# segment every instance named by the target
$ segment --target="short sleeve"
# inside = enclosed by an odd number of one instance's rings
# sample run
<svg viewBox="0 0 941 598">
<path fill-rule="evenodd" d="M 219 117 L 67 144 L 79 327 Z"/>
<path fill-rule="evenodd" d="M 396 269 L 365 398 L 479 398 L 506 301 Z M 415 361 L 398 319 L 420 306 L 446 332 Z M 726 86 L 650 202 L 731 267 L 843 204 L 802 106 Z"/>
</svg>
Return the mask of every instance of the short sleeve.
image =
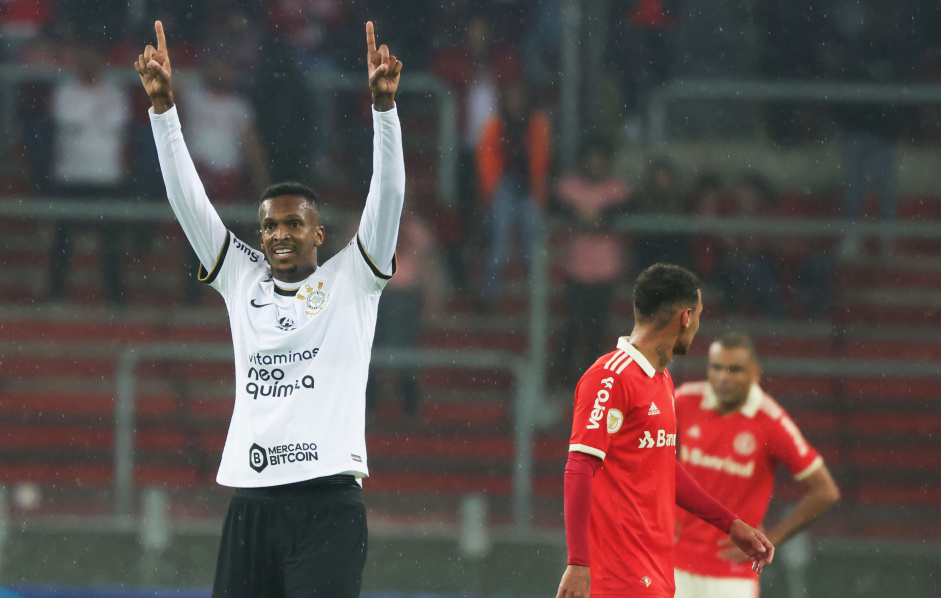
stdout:
<svg viewBox="0 0 941 598">
<path fill-rule="evenodd" d="M 819 454 L 806 440 L 787 412 L 782 409 L 780 415 L 771 422 L 772 429 L 769 437 L 772 443 L 771 450 L 773 457 L 787 468 L 795 479 L 800 480 L 809 475 L 822 464 L 822 459 Z"/>
<path fill-rule="evenodd" d="M 599 368 L 585 373 L 576 388 L 572 433 L 570 441 L 569 451 L 579 451 L 605 460 L 612 437 L 620 428 L 625 414 L 628 410 L 629 402 L 625 387 L 619 377 L 609 370 Z"/>
</svg>

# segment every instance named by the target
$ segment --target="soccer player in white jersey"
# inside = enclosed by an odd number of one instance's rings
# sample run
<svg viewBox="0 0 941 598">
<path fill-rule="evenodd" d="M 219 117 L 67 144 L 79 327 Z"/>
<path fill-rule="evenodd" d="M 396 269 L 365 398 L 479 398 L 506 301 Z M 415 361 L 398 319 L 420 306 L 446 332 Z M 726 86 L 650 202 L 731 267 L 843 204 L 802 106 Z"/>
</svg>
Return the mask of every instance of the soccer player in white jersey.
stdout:
<svg viewBox="0 0 941 598">
<path fill-rule="evenodd" d="M 368 82 L 373 100 L 373 175 L 358 232 L 336 256 L 318 266 L 317 249 L 325 241 L 315 193 L 301 184 L 276 184 L 264 192 L 259 210 L 261 254 L 228 231 L 208 200 L 186 147 L 173 99 L 170 63 L 163 26 L 156 21 L 157 48 L 148 45 L 135 66 L 153 105 L 150 116 L 169 201 L 200 261 L 200 279 L 219 291 L 227 305 L 234 343 L 236 382 L 234 409 L 216 481 L 235 488 L 224 526 L 213 591 L 213 597 L 359 597 L 368 539 L 359 479 L 368 475 L 365 441 L 365 389 L 380 293 L 395 270 L 394 254 L 403 202 L 405 178 L 400 126 L 394 101 L 402 65 L 384 44 L 377 48 L 372 22 L 366 23 Z"/>
</svg>

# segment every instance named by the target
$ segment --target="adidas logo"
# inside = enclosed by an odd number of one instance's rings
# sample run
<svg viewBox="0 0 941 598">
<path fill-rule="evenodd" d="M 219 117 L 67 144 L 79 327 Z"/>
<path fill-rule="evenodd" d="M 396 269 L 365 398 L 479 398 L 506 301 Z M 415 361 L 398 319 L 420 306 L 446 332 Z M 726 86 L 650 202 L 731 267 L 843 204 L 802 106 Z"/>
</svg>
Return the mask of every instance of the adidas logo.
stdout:
<svg viewBox="0 0 941 598">
<path fill-rule="evenodd" d="M 651 416 L 660 414 L 660 412 L 655 403 L 651 403 L 648 413 L 648 416 Z"/>
</svg>

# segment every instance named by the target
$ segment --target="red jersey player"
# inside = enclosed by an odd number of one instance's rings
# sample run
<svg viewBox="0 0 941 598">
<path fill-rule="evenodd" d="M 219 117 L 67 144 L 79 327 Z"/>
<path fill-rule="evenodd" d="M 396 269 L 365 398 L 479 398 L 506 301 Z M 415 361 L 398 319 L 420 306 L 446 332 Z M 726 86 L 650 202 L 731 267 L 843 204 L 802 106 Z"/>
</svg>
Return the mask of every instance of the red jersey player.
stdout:
<svg viewBox="0 0 941 598">
<path fill-rule="evenodd" d="M 680 460 L 695 480 L 709 493 L 736 512 L 749 524 L 760 525 L 767 509 L 773 485 L 775 469 L 779 463 L 786 466 L 795 479 L 804 483 L 808 490 L 788 516 L 768 531 L 767 538 L 779 546 L 839 500 L 839 490 L 818 453 L 808 444 L 786 412 L 758 386 L 761 370 L 753 344 L 745 334 L 731 333 L 711 345 L 708 360 L 708 381 L 685 384 L 676 393 L 676 412 L 680 441 Z M 683 512 L 677 510 L 676 576 L 677 598 L 704 598 L 715 596 L 726 598 L 754 598 L 758 596 L 758 579 L 745 562 L 745 555 L 733 547 L 715 530 Z"/>
<path fill-rule="evenodd" d="M 630 337 L 621 337 L 615 351 L 599 358 L 584 374 L 576 387 L 573 429 L 565 475 L 565 523 L 569 561 L 556 598 L 623 598 L 636 596 L 673 598 L 674 503 L 718 527 L 753 560 L 752 566 L 757 572 L 773 558 L 774 548 L 761 532 L 751 527 L 704 492 L 675 459 L 676 425 L 673 382 L 666 368 L 674 354 L 685 354 L 697 331 L 702 307 L 700 284 L 695 275 L 677 265 L 655 264 L 641 273 L 634 286 L 635 325 Z"/>
</svg>

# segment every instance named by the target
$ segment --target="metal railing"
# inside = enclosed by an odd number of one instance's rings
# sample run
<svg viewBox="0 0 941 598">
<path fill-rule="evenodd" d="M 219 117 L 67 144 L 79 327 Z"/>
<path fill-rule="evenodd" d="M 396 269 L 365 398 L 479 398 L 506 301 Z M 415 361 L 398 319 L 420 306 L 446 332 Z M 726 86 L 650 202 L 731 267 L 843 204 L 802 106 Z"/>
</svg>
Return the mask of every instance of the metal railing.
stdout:
<svg viewBox="0 0 941 598">
<path fill-rule="evenodd" d="M 439 199 L 449 205 L 454 203 L 458 197 L 457 180 L 458 107 L 456 95 L 446 82 L 428 73 L 412 73 L 402 79 L 400 94 L 420 94 L 432 96 L 436 102 L 437 137 L 436 141 L 439 164 L 436 183 Z M 71 71 L 47 67 L 28 67 L 8 65 L 0 65 L 0 142 L 0 156 L 6 156 L 17 140 L 17 97 L 19 86 L 25 83 L 64 81 L 73 76 Z M 367 91 L 365 72 L 340 73 L 322 74 L 316 78 L 317 91 L 326 93 L 330 91 L 359 92 Z M 107 68 L 104 75 L 116 83 L 139 86 L 139 78 L 131 68 Z M 196 74 L 190 69 L 176 69 L 173 76 L 183 87 Z M 405 131 L 405 144 L 409 134 Z"/>
<path fill-rule="evenodd" d="M 542 239 L 530 268 L 528 346 L 525 356 L 494 352 L 472 352 L 404 351 L 377 347 L 372 360 L 378 367 L 466 367 L 498 369 L 512 372 L 517 383 L 514 410 L 513 517 L 519 527 L 529 526 L 532 500 L 534 411 L 543 395 L 550 325 L 548 307 L 550 299 L 547 240 Z M 127 348 L 121 355 L 116 374 L 114 481 L 117 513 L 129 513 L 133 501 L 135 368 L 142 360 L 181 359 L 232 360 L 230 345 L 190 347 L 164 344 Z M 773 237 L 821 236 L 838 237 L 846 233 L 846 222 L 841 220 L 813 219 L 766 220 L 746 218 L 720 219 L 716 218 L 631 216 L 619 219 L 617 226 L 623 231 L 725 234 L 752 234 Z M 54 218 L 170 221 L 174 217 L 168 207 L 161 204 L 125 202 L 95 202 L 81 203 L 41 199 L 21 199 L 0 202 L 0 217 L 31 219 Z M 941 363 L 922 363 L 825 359 L 792 359 L 774 358 L 764 361 L 765 372 L 769 374 L 879 377 L 888 375 L 936 379 L 941 378 Z M 877 235 L 941 240 L 941 227 L 925 222 L 859 222 L 861 230 Z M 225 206 L 219 210 L 224 219 L 242 218 L 253 219 L 256 211 L 250 206 Z M 671 367 L 679 373 L 702 365 L 695 359 L 677 359 Z"/>
<path fill-rule="evenodd" d="M 893 85 L 838 83 L 801 80 L 778 82 L 747 80 L 738 81 L 720 80 L 677 80 L 668 83 L 652 93 L 647 104 L 648 144 L 649 149 L 657 149 L 665 142 L 668 122 L 668 108 L 670 103 L 680 100 L 719 100 L 736 101 L 840 103 L 875 103 L 908 105 L 927 104 L 941 104 L 941 84 Z"/>
<path fill-rule="evenodd" d="M 514 520 L 519 527 L 528 527 L 530 520 L 530 502 L 532 475 L 532 408 L 538 397 L 531 366 L 522 356 L 500 351 L 444 351 L 410 350 L 377 347 L 373 349 L 371 365 L 380 368 L 445 367 L 460 369 L 480 369 L 494 371 L 507 371 L 513 374 L 515 381 L 514 422 L 514 440 L 515 452 L 513 474 Z M 204 362 L 230 362 L 234 359 L 232 345 L 210 344 L 192 346 L 164 343 L 125 347 L 119 356 L 115 373 L 115 440 L 113 457 L 115 505 L 115 513 L 118 517 L 131 515 L 135 497 L 134 470 L 134 438 L 135 422 L 136 368 L 142 362 L 149 361 L 186 360 Z"/>
</svg>

